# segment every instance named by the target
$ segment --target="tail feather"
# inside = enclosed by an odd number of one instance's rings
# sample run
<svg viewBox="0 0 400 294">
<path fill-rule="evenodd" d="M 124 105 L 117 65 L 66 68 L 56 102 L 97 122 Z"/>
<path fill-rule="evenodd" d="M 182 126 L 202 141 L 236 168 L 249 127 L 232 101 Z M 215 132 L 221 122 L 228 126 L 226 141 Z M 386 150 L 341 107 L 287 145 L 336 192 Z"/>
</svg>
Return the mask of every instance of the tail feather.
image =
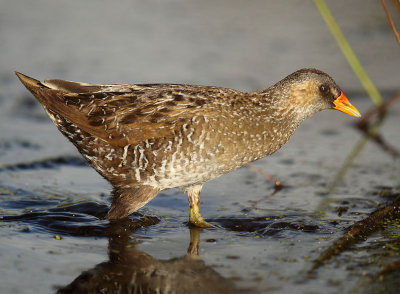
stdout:
<svg viewBox="0 0 400 294">
<path fill-rule="evenodd" d="M 15 72 L 18 77 L 22 83 L 32 94 L 43 106 L 47 110 L 49 109 L 59 113 L 56 108 L 52 106 L 57 105 L 63 100 L 58 96 L 59 90 L 53 89 L 46 85 L 42 82 L 33 78 L 18 72 Z"/>
<path fill-rule="evenodd" d="M 103 86 L 99 85 L 95 85 L 57 80 L 50 80 L 42 82 L 27 76 L 21 73 L 17 72 L 15 73 L 24 85 L 43 106 L 57 126 L 62 130 L 54 120 L 53 115 L 57 115 L 71 122 L 84 131 L 105 141 L 117 146 L 125 146 L 128 144 L 126 140 L 119 131 L 114 128 L 105 128 L 102 124 L 104 117 L 89 116 L 96 108 L 94 105 L 90 107 L 90 99 L 84 99 L 80 96 L 85 95 L 85 98 L 89 97 L 87 93 L 80 94 L 83 90 L 87 91 L 92 90 L 98 90 Z M 88 104 L 78 104 L 85 100 Z"/>
<path fill-rule="evenodd" d="M 20 80 L 29 91 L 33 94 L 37 93 L 39 89 L 46 88 L 48 88 L 38 80 L 35 79 L 25 75 L 19 72 L 15 72 L 18 77 Z"/>
<path fill-rule="evenodd" d="M 105 87 L 101 85 L 96 85 L 84 83 L 76 82 L 69 81 L 56 79 L 51 79 L 53 80 L 46 80 L 42 82 L 42 84 L 52 89 L 54 89 L 68 92 L 69 93 L 93 93 L 103 91 L 101 90 Z"/>
<path fill-rule="evenodd" d="M 48 89 L 59 90 L 64 92 L 73 93 L 87 93 L 98 92 L 102 90 L 106 86 L 102 85 L 96 85 L 69 81 L 56 79 L 41 81 L 35 79 L 25 75 L 19 72 L 15 72 L 20 80 L 31 92 L 36 90 L 45 88 Z"/>
<path fill-rule="evenodd" d="M 49 86 L 42 82 L 20 73 L 16 71 L 16 74 L 21 81 L 24 85 L 43 106 L 50 116 L 52 116 L 52 114 L 56 114 L 74 123 L 78 126 L 85 130 L 82 124 L 86 121 L 85 114 L 79 111 L 77 107 L 67 105 L 65 102 L 64 95 L 69 94 L 64 90 L 53 88 L 50 84 Z"/>
</svg>

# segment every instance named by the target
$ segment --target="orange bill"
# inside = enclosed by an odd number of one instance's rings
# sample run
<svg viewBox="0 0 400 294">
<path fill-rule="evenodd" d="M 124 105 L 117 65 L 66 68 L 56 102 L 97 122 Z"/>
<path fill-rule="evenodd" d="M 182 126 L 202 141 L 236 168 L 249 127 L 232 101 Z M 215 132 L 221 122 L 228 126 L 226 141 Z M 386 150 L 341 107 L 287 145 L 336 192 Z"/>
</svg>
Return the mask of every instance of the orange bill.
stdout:
<svg viewBox="0 0 400 294">
<path fill-rule="evenodd" d="M 361 115 L 357 109 L 350 103 L 348 99 L 344 94 L 345 93 L 341 92 L 341 95 L 333 102 L 335 106 L 334 109 L 338 110 L 350 115 L 357 117 L 361 117 Z"/>
</svg>

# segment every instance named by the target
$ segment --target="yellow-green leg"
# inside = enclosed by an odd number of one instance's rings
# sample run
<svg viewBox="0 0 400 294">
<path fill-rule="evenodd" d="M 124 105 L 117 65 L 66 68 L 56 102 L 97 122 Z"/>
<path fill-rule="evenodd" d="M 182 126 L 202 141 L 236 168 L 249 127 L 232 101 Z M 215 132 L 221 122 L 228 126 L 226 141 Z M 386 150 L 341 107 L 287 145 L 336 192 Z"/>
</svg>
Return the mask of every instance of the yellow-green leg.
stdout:
<svg viewBox="0 0 400 294">
<path fill-rule="evenodd" d="M 191 257 L 192 258 L 198 258 L 199 256 L 199 249 L 200 235 L 200 231 L 203 229 L 199 228 L 191 227 L 190 230 L 190 244 L 187 251 L 187 256 Z"/>
<path fill-rule="evenodd" d="M 189 205 L 190 205 L 190 213 L 189 220 L 191 224 L 197 227 L 204 228 L 210 228 L 214 227 L 214 226 L 205 221 L 201 214 L 200 215 L 199 207 L 200 193 L 202 186 L 203 185 L 197 185 L 191 187 L 187 189 Z"/>
</svg>

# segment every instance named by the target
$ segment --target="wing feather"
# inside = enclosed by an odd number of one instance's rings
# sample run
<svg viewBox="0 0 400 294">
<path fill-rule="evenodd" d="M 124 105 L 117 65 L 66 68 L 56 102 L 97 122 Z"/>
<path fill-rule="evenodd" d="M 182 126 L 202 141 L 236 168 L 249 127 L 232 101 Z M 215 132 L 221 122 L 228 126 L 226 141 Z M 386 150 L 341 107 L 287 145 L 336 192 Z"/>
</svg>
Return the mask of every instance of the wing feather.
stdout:
<svg viewBox="0 0 400 294">
<path fill-rule="evenodd" d="M 226 96 L 233 97 L 242 92 L 215 87 L 163 84 L 131 85 L 127 84 L 119 85 L 95 85 L 58 80 L 49 80 L 41 82 L 21 74 L 17 73 L 22 82 L 43 105 L 47 109 L 67 119 L 89 134 L 100 138 L 115 146 L 125 146 L 129 144 L 135 145 L 148 139 L 170 136 L 185 123 L 189 123 L 194 116 L 205 115 L 218 115 L 218 106 L 226 102 Z"/>
</svg>

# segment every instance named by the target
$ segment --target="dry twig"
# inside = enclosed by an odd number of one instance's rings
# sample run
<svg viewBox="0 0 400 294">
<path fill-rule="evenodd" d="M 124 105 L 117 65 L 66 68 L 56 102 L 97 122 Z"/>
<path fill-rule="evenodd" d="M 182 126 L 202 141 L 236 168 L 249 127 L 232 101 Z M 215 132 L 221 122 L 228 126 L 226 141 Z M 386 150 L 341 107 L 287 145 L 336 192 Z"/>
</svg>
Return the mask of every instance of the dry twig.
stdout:
<svg viewBox="0 0 400 294">
<path fill-rule="evenodd" d="M 254 164 L 248 163 L 246 165 L 255 171 L 271 181 L 275 184 L 275 191 L 279 191 L 283 187 L 282 183 L 275 178 L 267 174 L 253 165 Z"/>
<path fill-rule="evenodd" d="M 390 15 L 388 8 L 387 8 L 385 0 L 381 0 L 383 6 L 388 19 L 390 25 L 396 38 L 396 39 L 400 46 L 400 38 L 393 21 Z M 398 10 L 399 8 L 399 4 L 394 1 L 393 2 L 396 6 Z"/>
<path fill-rule="evenodd" d="M 400 99 L 400 91 L 385 101 L 380 105 L 373 108 L 364 115 L 363 118 L 358 121 L 357 126 L 367 137 L 373 139 L 376 143 L 382 147 L 382 149 L 395 157 L 400 157 L 400 152 L 393 146 L 392 146 L 385 141 L 380 133 L 375 131 L 371 127 L 371 118 L 377 115 L 381 121 L 383 119 L 390 105 L 396 101 Z"/>
</svg>

